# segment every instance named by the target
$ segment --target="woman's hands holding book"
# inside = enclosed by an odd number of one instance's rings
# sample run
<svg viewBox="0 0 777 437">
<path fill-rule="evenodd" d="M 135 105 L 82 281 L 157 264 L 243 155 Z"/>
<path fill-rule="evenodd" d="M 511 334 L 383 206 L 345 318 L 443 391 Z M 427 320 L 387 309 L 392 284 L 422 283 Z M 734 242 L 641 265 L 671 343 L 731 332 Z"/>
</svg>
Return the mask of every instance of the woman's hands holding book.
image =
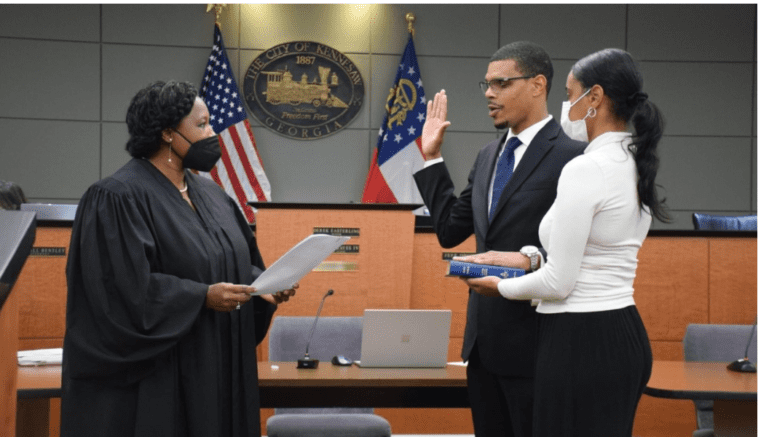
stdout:
<svg viewBox="0 0 777 437">
<path fill-rule="evenodd" d="M 501 279 L 494 276 L 486 276 L 488 277 L 476 278 L 461 278 L 472 290 L 482 295 L 492 297 L 500 297 L 501 295 L 498 290 L 497 285 Z"/>
</svg>

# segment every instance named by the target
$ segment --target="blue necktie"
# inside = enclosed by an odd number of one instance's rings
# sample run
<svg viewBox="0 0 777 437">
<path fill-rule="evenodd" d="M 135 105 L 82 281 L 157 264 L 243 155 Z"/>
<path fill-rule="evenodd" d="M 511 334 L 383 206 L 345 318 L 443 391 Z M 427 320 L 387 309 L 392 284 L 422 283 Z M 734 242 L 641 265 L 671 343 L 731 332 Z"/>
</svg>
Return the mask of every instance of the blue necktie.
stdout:
<svg viewBox="0 0 777 437">
<path fill-rule="evenodd" d="M 489 213 L 489 221 L 491 220 L 499 201 L 502 192 L 513 173 L 515 158 L 514 153 L 516 149 L 522 143 L 517 137 L 513 137 L 508 140 L 504 151 L 498 160 L 495 177 L 493 185 L 492 198 Z"/>
</svg>

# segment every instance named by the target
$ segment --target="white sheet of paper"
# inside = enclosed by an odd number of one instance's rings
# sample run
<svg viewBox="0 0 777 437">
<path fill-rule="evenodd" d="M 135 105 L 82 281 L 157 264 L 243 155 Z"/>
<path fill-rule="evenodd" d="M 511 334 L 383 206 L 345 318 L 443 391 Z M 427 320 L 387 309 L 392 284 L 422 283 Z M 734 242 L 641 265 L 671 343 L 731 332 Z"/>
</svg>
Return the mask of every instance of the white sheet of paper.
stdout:
<svg viewBox="0 0 777 437">
<path fill-rule="evenodd" d="M 42 349 L 17 351 L 18 366 L 30 366 L 53 365 L 62 365 L 62 358 L 63 348 L 54 348 L 52 349 Z"/>
<path fill-rule="evenodd" d="M 339 247 L 351 238 L 349 237 L 342 237 L 325 234 L 313 234 L 302 240 L 274 263 L 250 285 L 258 290 L 252 295 L 269 294 L 289 289 L 323 261 Z"/>
</svg>

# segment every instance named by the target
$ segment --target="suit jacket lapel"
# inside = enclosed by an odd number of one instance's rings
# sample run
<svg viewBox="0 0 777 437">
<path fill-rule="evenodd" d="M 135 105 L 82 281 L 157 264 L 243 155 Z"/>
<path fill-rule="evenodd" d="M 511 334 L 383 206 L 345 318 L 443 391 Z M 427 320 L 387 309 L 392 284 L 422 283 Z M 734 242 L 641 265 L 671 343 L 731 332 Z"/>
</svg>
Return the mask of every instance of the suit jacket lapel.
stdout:
<svg viewBox="0 0 777 437">
<path fill-rule="evenodd" d="M 548 152 L 553 148 L 554 142 L 558 135 L 560 127 L 552 118 L 535 136 L 532 141 L 528 146 L 524 154 L 502 193 L 498 204 L 493 216 L 496 216 L 513 193 L 519 189 L 530 175 L 534 172 L 536 168 Z"/>
</svg>

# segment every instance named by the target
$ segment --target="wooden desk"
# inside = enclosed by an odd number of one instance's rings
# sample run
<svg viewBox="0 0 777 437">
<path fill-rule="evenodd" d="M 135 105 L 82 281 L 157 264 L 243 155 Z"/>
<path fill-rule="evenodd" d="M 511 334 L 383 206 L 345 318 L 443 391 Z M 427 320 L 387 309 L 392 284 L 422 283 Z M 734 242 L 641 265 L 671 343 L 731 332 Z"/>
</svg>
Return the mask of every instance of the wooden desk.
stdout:
<svg viewBox="0 0 777 437">
<path fill-rule="evenodd" d="M 296 363 L 278 362 L 258 362 L 258 368 L 261 408 L 296 407 L 368 407 L 391 408 L 469 408 L 466 387 L 466 368 L 461 366 L 448 366 L 442 369 L 364 369 L 356 366 L 338 367 L 326 362 L 321 362 L 316 370 L 296 369 Z M 24 436 L 48 436 L 49 414 L 49 398 L 61 398 L 61 366 L 42 366 L 38 367 L 18 367 L 18 384 L 17 393 Z"/>
<path fill-rule="evenodd" d="M 359 407 L 400 408 L 469 408 L 466 386 L 466 368 L 462 366 L 447 366 L 441 369 L 360 368 L 356 366 L 342 367 L 323 362 L 314 370 L 296 368 L 296 363 L 282 362 L 258 362 L 260 396 L 262 408 L 295 407 Z"/>
<path fill-rule="evenodd" d="M 334 366 L 330 363 L 321 362 L 318 369 L 296 369 L 296 363 L 282 362 L 258 362 L 259 385 L 263 408 L 290 407 L 395 407 L 464 408 L 469 407 L 466 391 L 466 367 L 448 365 L 441 369 L 360 368 L 355 365 L 348 367 Z M 19 399 L 32 399 L 61 397 L 61 366 L 42 366 L 38 367 L 18 367 L 18 382 L 17 395 Z"/>
<path fill-rule="evenodd" d="M 714 400 L 715 437 L 744 436 L 757 436 L 757 373 L 743 373 L 726 370 L 727 363 L 710 362 L 654 361 L 652 375 L 644 393 L 655 397 L 677 399 Z"/>
</svg>

